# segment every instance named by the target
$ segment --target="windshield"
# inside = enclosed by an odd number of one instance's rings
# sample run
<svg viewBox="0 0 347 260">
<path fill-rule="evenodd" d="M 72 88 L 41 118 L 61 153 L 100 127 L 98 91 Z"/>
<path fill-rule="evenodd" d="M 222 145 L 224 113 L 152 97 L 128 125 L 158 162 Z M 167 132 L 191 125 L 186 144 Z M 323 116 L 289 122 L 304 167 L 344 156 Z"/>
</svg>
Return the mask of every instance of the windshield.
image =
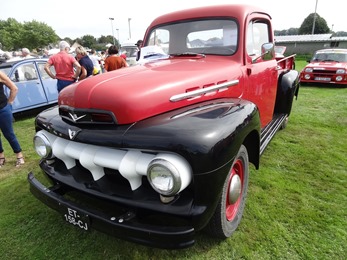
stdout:
<svg viewBox="0 0 347 260">
<path fill-rule="evenodd" d="M 149 37 L 146 42 L 145 46 L 152 46 L 154 45 L 159 47 L 163 50 L 165 54 L 173 55 L 188 54 L 205 54 L 226 55 L 230 55 L 234 54 L 237 48 L 238 40 L 238 28 L 237 24 L 234 20 L 218 19 L 210 19 L 208 20 L 197 20 L 165 25 L 156 28 L 152 30 Z"/>
<path fill-rule="evenodd" d="M 315 54 L 312 60 L 315 61 L 328 61 L 343 62 L 347 62 L 347 53 L 343 53 L 331 52 L 332 53 L 326 52 L 319 52 Z"/>
<path fill-rule="evenodd" d="M 135 47 L 135 43 L 134 46 L 121 46 L 120 50 L 120 54 L 125 54 L 127 58 L 134 57 L 136 58 L 137 50 L 138 50 L 136 46 Z"/>
</svg>

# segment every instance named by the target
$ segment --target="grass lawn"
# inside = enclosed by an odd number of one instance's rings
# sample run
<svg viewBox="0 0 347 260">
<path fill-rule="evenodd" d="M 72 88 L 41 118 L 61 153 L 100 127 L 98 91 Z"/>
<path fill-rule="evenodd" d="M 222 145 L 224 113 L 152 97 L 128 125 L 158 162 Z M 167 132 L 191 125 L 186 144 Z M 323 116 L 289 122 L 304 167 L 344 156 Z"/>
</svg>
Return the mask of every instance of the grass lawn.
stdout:
<svg viewBox="0 0 347 260">
<path fill-rule="evenodd" d="M 0 171 L 0 259 L 335 259 L 346 259 L 347 253 L 347 155 L 347 88 L 340 88 L 317 86 L 301 86 L 299 93 L 299 99 L 294 101 L 292 113 L 287 128 L 276 135 L 261 157 L 261 165 L 258 171 L 251 167 L 249 190 L 244 216 L 238 229 L 231 238 L 221 241 L 210 238 L 203 232 L 197 233 L 197 242 L 193 247 L 182 250 L 163 250 L 146 247 L 118 239 L 93 230 L 84 232 L 65 223 L 60 215 L 37 200 L 30 193 L 26 174 L 32 170 L 40 179 L 44 178 L 38 167 L 39 159 L 32 148 L 32 138 L 34 134 L 34 117 L 17 118 L 14 127 L 23 148 L 26 160 L 25 166 L 19 169 L 14 168 L 15 158 L 11 153 L 7 141 L 2 140 L 6 151 L 7 163 Z M 300 70 L 307 62 L 297 61 L 297 69 Z"/>
</svg>

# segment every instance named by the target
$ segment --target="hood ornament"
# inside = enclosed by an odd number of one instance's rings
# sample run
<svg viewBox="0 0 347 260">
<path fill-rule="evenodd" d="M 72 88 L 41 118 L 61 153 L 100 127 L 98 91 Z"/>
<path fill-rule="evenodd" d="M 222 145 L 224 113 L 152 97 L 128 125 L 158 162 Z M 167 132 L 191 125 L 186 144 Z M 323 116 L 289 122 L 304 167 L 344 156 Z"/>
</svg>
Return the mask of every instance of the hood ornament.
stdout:
<svg viewBox="0 0 347 260">
<path fill-rule="evenodd" d="M 75 122 L 76 122 L 81 119 L 87 116 L 86 114 L 79 116 L 77 114 L 73 113 L 69 113 L 71 112 L 68 113 L 71 119 Z"/>
<path fill-rule="evenodd" d="M 70 140 L 73 140 L 79 131 L 75 131 L 75 130 L 68 129 L 68 132 Z"/>
</svg>

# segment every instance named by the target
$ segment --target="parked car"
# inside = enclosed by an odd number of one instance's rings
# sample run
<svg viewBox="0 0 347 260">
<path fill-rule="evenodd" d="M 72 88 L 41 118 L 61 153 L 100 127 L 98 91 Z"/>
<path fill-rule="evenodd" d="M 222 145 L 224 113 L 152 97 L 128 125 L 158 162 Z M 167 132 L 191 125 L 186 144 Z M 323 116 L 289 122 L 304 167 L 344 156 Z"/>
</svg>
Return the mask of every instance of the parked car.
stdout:
<svg viewBox="0 0 347 260">
<path fill-rule="evenodd" d="M 347 86 L 347 49 L 322 49 L 315 52 L 311 60 L 307 61 L 310 63 L 302 70 L 300 77 L 301 83 L 325 83 L 345 85 Z"/>
<path fill-rule="evenodd" d="M 32 109 L 56 103 L 58 98 L 57 85 L 57 80 L 50 78 L 48 74 L 44 71 L 44 66 L 48 59 L 39 59 L 35 58 L 33 59 L 17 60 L 15 61 L 0 63 L 0 70 L 6 74 L 15 84 L 18 88 L 18 93 L 13 104 L 13 113 L 21 112 Z M 7 87 L 4 86 L 6 95 L 9 95 L 9 91 Z M 55 69 L 51 67 L 53 71 Z"/>
</svg>

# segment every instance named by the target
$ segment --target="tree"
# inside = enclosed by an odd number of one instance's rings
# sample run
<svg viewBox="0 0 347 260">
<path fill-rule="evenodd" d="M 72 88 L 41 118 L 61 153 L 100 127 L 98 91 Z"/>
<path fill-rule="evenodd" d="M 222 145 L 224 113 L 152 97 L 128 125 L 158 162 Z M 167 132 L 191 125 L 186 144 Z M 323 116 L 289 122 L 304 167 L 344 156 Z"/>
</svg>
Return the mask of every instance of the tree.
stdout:
<svg viewBox="0 0 347 260">
<path fill-rule="evenodd" d="M 22 47 L 26 47 L 30 49 L 42 48 L 50 44 L 59 40 L 59 37 L 58 37 L 53 29 L 44 23 L 33 20 L 33 21 L 29 22 L 25 22 L 23 27 L 25 31 L 25 32 L 22 37 Z"/>
<path fill-rule="evenodd" d="M 347 32 L 343 31 L 339 31 L 335 33 L 334 36 L 338 37 L 342 37 L 347 36 Z"/>
<path fill-rule="evenodd" d="M 314 31 L 313 35 L 314 34 L 321 34 L 328 33 L 331 31 L 330 30 L 325 19 L 321 17 L 316 13 L 312 13 L 307 17 L 305 19 L 299 29 L 299 34 L 311 34 L 312 32 L 314 17 L 316 15 Z"/>
<path fill-rule="evenodd" d="M 286 35 L 287 31 L 288 30 L 274 30 L 274 35 L 277 36 L 282 36 Z"/>
<path fill-rule="evenodd" d="M 63 40 L 67 42 L 71 45 L 74 43 L 74 40 L 70 39 L 72 38 L 66 37 L 61 40 Z"/>
<path fill-rule="evenodd" d="M 102 35 L 101 37 L 97 39 L 97 43 L 98 42 L 94 47 L 95 49 L 100 50 L 105 50 L 107 44 L 113 44 L 113 37 L 112 35 L 108 35 L 106 36 Z M 121 45 L 118 40 L 119 39 L 115 39 L 115 44 L 119 49 Z"/>
<path fill-rule="evenodd" d="M 290 28 L 286 30 L 275 30 L 274 32 L 275 36 L 279 36 L 292 35 L 298 35 L 299 28 Z"/>
<path fill-rule="evenodd" d="M 21 23 L 17 22 L 16 20 L 12 18 L 8 18 L 5 22 L 5 20 L 0 20 L 0 39 L 2 44 L 2 48 L 8 51 L 17 49 L 22 47 L 21 42 L 22 42 L 21 38 L 24 32 L 24 29 Z"/>
<path fill-rule="evenodd" d="M 287 30 L 287 35 L 298 35 L 299 33 L 299 28 L 292 28 L 292 27 Z"/>
<path fill-rule="evenodd" d="M 113 37 L 112 35 L 104 36 L 103 35 L 98 39 L 98 43 L 102 43 L 100 44 L 105 43 L 103 44 L 113 43 Z M 116 40 L 118 41 L 117 38 Z"/>
<path fill-rule="evenodd" d="M 29 49 L 39 49 L 57 41 L 59 38 L 53 29 L 44 23 L 33 20 L 33 21 L 22 24 L 18 22 L 13 18 L 9 18 L 5 21 L 0 19 L 0 37 L 2 45 L 4 50 L 17 50 L 21 48 L 26 47 Z"/>
<path fill-rule="evenodd" d="M 93 48 L 93 47 L 97 42 L 95 37 L 91 35 L 84 35 L 81 39 L 81 45 L 88 48 Z"/>
</svg>

